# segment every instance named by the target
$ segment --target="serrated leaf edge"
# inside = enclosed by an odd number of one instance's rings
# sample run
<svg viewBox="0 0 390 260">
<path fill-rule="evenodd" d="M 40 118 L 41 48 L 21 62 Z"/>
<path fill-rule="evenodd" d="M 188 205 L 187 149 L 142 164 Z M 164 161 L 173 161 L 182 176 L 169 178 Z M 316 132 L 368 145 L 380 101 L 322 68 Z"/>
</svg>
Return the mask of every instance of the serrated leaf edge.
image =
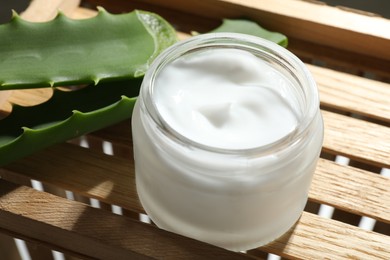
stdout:
<svg viewBox="0 0 390 260">
<path fill-rule="evenodd" d="M 34 129 L 27 127 L 22 127 L 23 133 L 11 141 L 1 146 L 0 147 L 0 166 L 3 166 L 12 161 L 30 154 L 36 151 L 67 140 L 95 131 L 101 128 L 121 121 L 131 117 L 132 111 L 137 97 L 129 97 L 122 95 L 120 100 L 102 108 L 88 112 L 81 112 L 77 110 L 73 110 L 71 116 L 59 122 L 44 128 Z M 89 122 L 106 113 L 113 115 L 110 122 L 105 122 L 104 125 L 97 128 L 89 127 Z M 77 125 L 72 123 L 75 121 L 84 121 L 83 123 L 84 129 L 72 129 L 72 126 Z M 61 130 L 70 129 L 74 131 L 68 132 L 66 138 L 62 135 L 56 135 L 56 131 Z M 40 140 L 39 135 L 51 139 L 46 142 L 36 142 L 36 140 Z M 14 150 L 17 149 L 19 153 L 11 152 L 10 154 L 10 150 Z"/>
</svg>

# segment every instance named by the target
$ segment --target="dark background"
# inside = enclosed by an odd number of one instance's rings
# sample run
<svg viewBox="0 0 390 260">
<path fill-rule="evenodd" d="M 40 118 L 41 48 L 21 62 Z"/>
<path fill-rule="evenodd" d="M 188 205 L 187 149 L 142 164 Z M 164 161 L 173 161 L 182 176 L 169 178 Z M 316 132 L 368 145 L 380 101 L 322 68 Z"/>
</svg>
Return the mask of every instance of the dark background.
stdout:
<svg viewBox="0 0 390 260">
<path fill-rule="evenodd" d="M 19 13 L 26 9 L 30 1 L 28 0 L 0 0 L 0 23 L 4 23 L 10 20 L 12 14 L 11 10 L 13 9 L 17 12 Z"/>
<path fill-rule="evenodd" d="M 390 1 L 386 0 L 322 0 L 322 2 L 326 2 L 328 5 L 333 6 L 341 6 L 350 7 L 356 9 L 364 10 L 370 12 L 378 14 L 388 19 L 390 19 Z"/>
</svg>

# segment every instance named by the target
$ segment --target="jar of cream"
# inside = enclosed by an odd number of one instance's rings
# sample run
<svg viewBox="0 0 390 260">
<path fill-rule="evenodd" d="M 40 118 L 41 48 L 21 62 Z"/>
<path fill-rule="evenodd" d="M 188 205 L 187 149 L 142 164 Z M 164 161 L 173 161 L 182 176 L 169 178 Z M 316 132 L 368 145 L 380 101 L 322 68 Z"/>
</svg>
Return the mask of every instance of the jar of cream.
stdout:
<svg viewBox="0 0 390 260">
<path fill-rule="evenodd" d="M 161 228 L 235 251 L 248 250 L 265 244 L 279 237 L 291 228 L 301 215 L 307 201 L 309 188 L 322 145 L 323 135 L 323 123 L 319 108 L 318 92 L 313 78 L 302 62 L 287 50 L 271 42 L 253 36 L 231 33 L 216 33 L 197 36 L 178 43 L 164 51 L 153 63 L 145 76 L 133 113 L 132 124 L 137 192 L 140 200 L 149 217 Z"/>
</svg>

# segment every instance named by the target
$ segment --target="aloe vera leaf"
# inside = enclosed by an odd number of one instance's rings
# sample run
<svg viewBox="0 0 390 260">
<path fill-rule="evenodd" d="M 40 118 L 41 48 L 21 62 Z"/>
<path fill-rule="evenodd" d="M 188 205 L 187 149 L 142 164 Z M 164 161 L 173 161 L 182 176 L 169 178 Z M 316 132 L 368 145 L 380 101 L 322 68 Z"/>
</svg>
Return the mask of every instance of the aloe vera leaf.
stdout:
<svg viewBox="0 0 390 260">
<path fill-rule="evenodd" d="M 233 32 L 247 34 L 252 35 L 266 39 L 274 42 L 286 48 L 288 44 L 288 38 L 284 35 L 280 33 L 276 32 L 272 32 L 265 29 L 256 23 L 252 21 L 243 19 L 223 19 L 223 23 L 215 29 L 211 31 L 211 33 L 218 32 Z"/>
<path fill-rule="evenodd" d="M 169 23 L 156 14 L 138 10 L 125 14 L 116 15 L 108 13 L 100 7 L 98 15 L 93 18 L 82 20 L 73 20 L 60 13 L 52 21 L 40 23 L 27 22 L 15 14 L 9 23 L 0 26 L 0 90 L 40 87 L 50 87 L 63 85 L 96 83 L 103 81 L 125 79 L 142 76 L 153 59 L 164 49 L 177 41 L 176 32 Z"/>
<path fill-rule="evenodd" d="M 142 79 L 137 77 L 136 79 L 101 83 L 97 85 L 90 85 L 82 89 L 70 92 L 66 92 L 59 90 L 54 90 L 52 98 L 42 104 L 30 107 L 13 106 L 13 112 L 8 116 L 0 121 L 0 167 L 8 163 L 54 144 L 103 128 L 128 118 L 131 116 L 135 101 L 138 94 Z"/>
<path fill-rule="evenodd" d="M 102 128 L 130 117 L 141 82 L 141 78 L 129 80 L 123 80 L 116 82 L 102 82 L 95 86 L 89 86 L 84 89 L 69 93 L 67 92 L 55 91 L 53 97 L 48 101 L 40 105 L 26 108 L 26 107 L 15 106 L 10 116 L 0 121 L 0 166 L 49 146 L 87 133 Z M 151 55 L 152 59 L 161 51 L 173 42 L 170 29 L 168 35 L 160 37 L 155 36 L 155 55 Z M 222 31 L 227 32 L 236 32 L 245 33 L 245 26 L 228 26 Z M 155 26 L 148 26 L 152 35 L 161 30 L 158 29 L 151 30 Z M 160 45 L 160 41 L 166 41 Z"/>
</svg>

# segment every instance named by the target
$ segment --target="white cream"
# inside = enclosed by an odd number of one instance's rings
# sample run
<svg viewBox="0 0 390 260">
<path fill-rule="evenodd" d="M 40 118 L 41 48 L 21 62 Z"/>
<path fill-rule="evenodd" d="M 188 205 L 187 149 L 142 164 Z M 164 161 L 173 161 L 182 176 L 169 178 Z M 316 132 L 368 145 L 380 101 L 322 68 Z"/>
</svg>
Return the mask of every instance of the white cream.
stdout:
<svg viewBox="0 0 390 260">
<path fill-rule="evenodd" d="M 323 128 L 315 83 L 302 63 L 286 50 L 274 44 L 249 36 L 233 34 L 214 34 L 194 37 L 172 47 L 159 56 L 145 76 L 133 113 L 132 124 L 137 193 L 145 211 L 159 227 L 222 247 L 237 251 L 246 250 L 263 245 L 282 235 L 297 221 L 307 201 L 308 191 L 322 144 Z"/>
<path fill-rule="evenodd" d="M 252 54 L 241 50 L 229 49 L 203 51 L 196 55 L 190 55 L 176 60 L 162 71 L 156 79 L 154 97 L 159 111 L 163 118 L 174 130 L 191 140 L 209 146 L 227 149 L 245 149 L 263 146 L 276 141 L 285 136 L 295 129 L 298 116 L 289 103 L 278 90 L 284 89 L 291 84 L 280 73 Z"/>
</svg>

